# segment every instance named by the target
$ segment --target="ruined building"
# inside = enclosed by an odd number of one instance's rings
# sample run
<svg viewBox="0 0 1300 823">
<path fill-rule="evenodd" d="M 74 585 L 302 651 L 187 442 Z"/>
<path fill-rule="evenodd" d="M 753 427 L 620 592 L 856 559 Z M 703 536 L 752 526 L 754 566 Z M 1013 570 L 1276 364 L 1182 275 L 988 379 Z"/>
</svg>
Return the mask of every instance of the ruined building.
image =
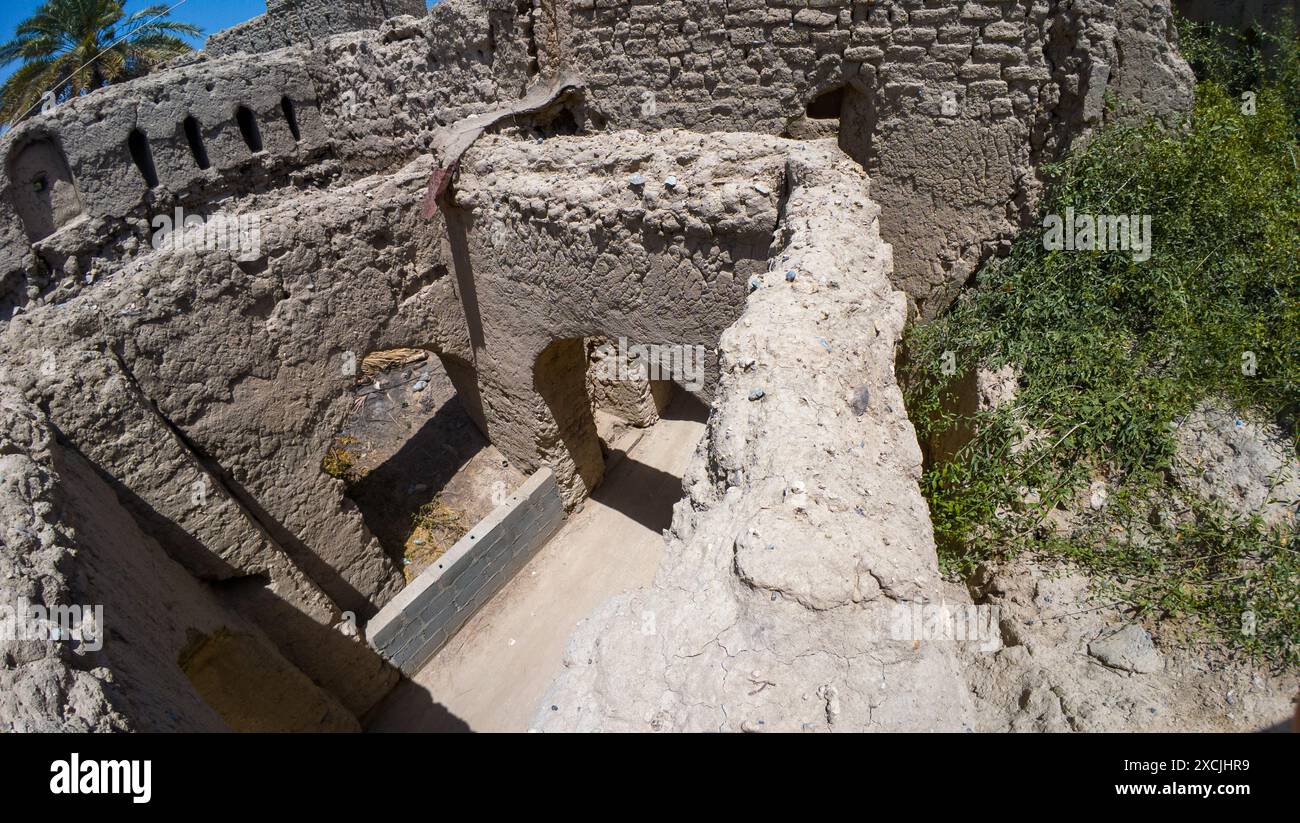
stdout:
<svg viewBox="0 0 1300 823">
<path fill-rule="evenodd" d="M 926 601 L 942 591 L 927 509 L 917 487 L 921 456 L 893 374 L 903 324 L 944 310 L 982 261 L 1004 249 L 1038 202 L 1041 167 L 1106 118 L 1132 111 L 1177 121 L 1190 106 L 1192 74 L 1177 52 L 1167 0 L 448 0 L 426 10 L 420 0 L 268 1 L 267 14 L 210 38 L 207 49 L 143 78 L 90 93 L 25 120 L 0 139 L 0 506 L 3 510 L 0 589 L 39 604 L 104 603 L 108 636 L 98 651 L 47 640 L 2 641 L 0 725 L 8 729 L 352 728 L 398 682 L 399 671 L 365 642 L 366 622 L 403 589 L 404 578 L 320 460 L 350 403 L 348 363 L 369 352 L 407 346 L 436 354 L 483 435 L 524 473 L 549 467 L 568 511 L 600 483 L 603 465 L 585 384 L 589 337 L 706 346 L 711 422 L 689 470 L 656 586 L 606 605 L 575 636 L 572 657 L 540 726 L 590 728 L 962 728 L 975 723 L 961 659 L 944 645 L 897 648 L 860 629 L 867 603 Z M 177 211 L 256 225 L 254 246 L 189 253 L 157 244 L 158 218 Z M 659 614 L 655 637 L 635 629 L 645 609 Z M 780 686 L 755 690 L 749 675 L 757 671 Z"/>
</svg>

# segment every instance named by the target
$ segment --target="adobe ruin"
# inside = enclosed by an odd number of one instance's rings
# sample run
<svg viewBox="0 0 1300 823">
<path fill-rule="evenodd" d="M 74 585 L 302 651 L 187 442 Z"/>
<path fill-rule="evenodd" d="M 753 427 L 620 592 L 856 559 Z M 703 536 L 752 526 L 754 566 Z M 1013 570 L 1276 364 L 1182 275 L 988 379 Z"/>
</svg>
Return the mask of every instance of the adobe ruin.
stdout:
<svg viewBox="0 0 1300 823">
<path fill-rule="evenodd" d="M 860 630 L 864 604 L 932 600 L 943 591 L 919 479 L 920 453 L 893 374 L 897 342 L 908 319 L 942 312 L 982 261 L 1004 249 L 1038 202 L 1041 167 L 1116 111 L 1179 119 L 1191 103 L 1191 72 L 1176 51 L 1168 0 L 445 0 L 335 0 L 329 21 L 285 1 L 155 74 L 80 97 L 20 123 L 0 141 L 0 392 L 0 503 L 7 515 L 0 565 L 5 593 L 44 603 L 102 602 L 115 616 L 104 650 L 79 654 L 56 642 L 5 643 L 0 677 L 0 721 L 9 729 L 353 728 L 398 682 L 398 671 L 362 641 L 366 623 L 406 582 L 321 460 L 345 415 L 355 360 L 370 352 L 409 346 L 436 355 L 482 434 L 521 472 L 551 468 L 569 510 L 599 485 L 604 464 L 591 410 L 587 341 L 597 337 L 706 347 L 710 425 L 687 478 L 656 587 L 610 603 L 578 631 L 568 669 L 538 720 L 542 728 L 969 728 L 977 721 L 959 653 L 939 643 L 914 654 Z M 257 217 L 256 249 L 155 249 L 155 216 L 183 212 Z M 644 610 L 661 615 L 653 643 L 634 628 Z M 671 659 L 689 648 L 701 656 L 685 669 Z"/>
</svg>

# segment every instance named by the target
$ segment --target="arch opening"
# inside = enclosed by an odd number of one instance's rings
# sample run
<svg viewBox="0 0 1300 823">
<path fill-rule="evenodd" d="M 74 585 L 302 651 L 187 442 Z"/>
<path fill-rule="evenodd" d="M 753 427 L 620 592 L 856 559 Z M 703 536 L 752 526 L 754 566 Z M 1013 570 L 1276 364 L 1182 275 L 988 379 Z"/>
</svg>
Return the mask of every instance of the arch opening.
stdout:
<svg viewBox="0 0 1300 823">
<path fill-rule="evenodd" d="M 841 116 L 841 111 L 844 103 L 845 91 L 844 87 L 840 86 L 821 93 L 808 103 L 806 110 L 806 116 L 811 119 L 818 120 L 838 120 Z"/>
<path fill-rule="evenodd" d="M 534 387 L 549 409 L 555 428 L 544 432 L 540 450 L 552 465 L 570 465 L 589 499 L 621 513 L 657 535 L 671 524 L 672 506 L 682 497 L 681 474 L 685 464 L 659 464 L 638 456 L 647 448 L 649 454 L 659 454 L 667 447 L 688 455 L 702 434 L 709 407 L 692 393 L 705 382 L 704 375 L 687 365 L 692 387 L 680 384 L 683 349 L 701 372 L 705 366 L 704 347 L 636 344 L 598 336 L 555 340 L 538 356 L 534 368 Z"/>
<path fill-rule="evenodd" d="M 37 139 L 23 146 L 11 156 L 9 164 L 9 178 L 13 181 L 12 196 L 13 205 L 26 231 L 29 240 L 34 242 L 48 236 L 80 215 L 83 210 L 73 177 L 61 150 L 51 139 Z"/>
<path fill-rule="evenodd" d="M 301 140 L 300 130 L 296 114 L 296 108 L 292 100 L 287 96 L 282 96 L 281 101 L 281 108 L 295 143 Z"/>
</svg>

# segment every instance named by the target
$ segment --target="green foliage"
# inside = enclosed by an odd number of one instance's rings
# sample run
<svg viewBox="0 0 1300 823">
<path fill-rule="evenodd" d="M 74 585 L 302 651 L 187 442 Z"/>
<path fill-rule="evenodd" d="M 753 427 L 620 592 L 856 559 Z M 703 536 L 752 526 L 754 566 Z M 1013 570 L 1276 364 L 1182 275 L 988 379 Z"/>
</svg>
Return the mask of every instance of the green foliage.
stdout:
<svg viewBox="0 0 1300 823">
<path fill-rule="evenodd" d="M 1236 97 L 1248 91 L 1270 88 L 1282 94 L 1289 108 L 1300 115 L 1300 49 L 1296 45 L 1297 33 L 1289 19 L 1282 18 L 1278 31 L 1250 31 L 1240 32 L 1210 23 L 1197 23 L 1181 17 L 1176 17 L 1180 51 L 1192 67 L 1199 81 L 1216 84 Z"/>
<path fill-rule="evenodd" d="M 14 39 L 0 45 L 0 66 L 19 60 L 22 64 L 0 89 L 0 121 L 13 125 L 32 113 L 46 92 L 54 92 L 56 100 L 65 100 L 114 82 L 144 75 L 149 69 L 191 49 L 181 36 L 198 36 L 202 30 L 191 24 L 179 23 L 166 18 L 167 6 L 152 5 L 127 16 L 120 0 L 48 0 L 30 17 L 18 24 Z"/>
<path fill-rule="evenodd" d="M 350 447 L 357 445 L 357 439 L 347 436 L 341 436 L 328 448 L 321 465 L 324 472 L 335 479 L 339 479 L 350 485 L 360 480 L 360 474 L 357 467 L 357 457 Z"/>
<path fill-rule="evenodd" d="M 1293 534 L 1267 533 L 1258 523 L 1236 522 L 1198 500 L 1177 499 L 1178 524 L 1141 530 L 1143 543 L 1134 542 L 1132 524 L 1149 520 L 1176 492 L 1165 480 L 1175 449 L 1170 427 L 1204 399 L 1217 396 L 1295 429 L 1300 383 L 1300 146 L 1296 133 L 1298 48 L 1285 38 L 1268 62 L 1257 51 L 1226 57 L 1214 43 L 1184 37 L 1200 67 L 1218 79 L 1200 82 L 1189 128 L 1170 132 L 1153 123 L 1109 127 L 1048 172 L 1054 182 L 1041 214 L 1151 215 L 1153 228 L 1152 257 L 1141 263 L 1128 251 L 1045 250 L 1040 229 L 1022 232 L 1008 257 L 988 264 L 947 316 L 909 331 L 904 377 L 909 410 L 923 443 L 933 445 L 963 429 L 974 435 L 951 460 L 930 464 L 923 478 L 946 571 L 962 574 L 996 553 L 1031 550 L 1072 558 L 1118 586 L 1134 607 L 1199 622 L 1279 661 L 1300 662 L 1300 574 Z M 1014 405 L 964 417 L 954 412 L 957 377 L 1013 364 L 1021 384 Z M 1054 509 L 1086 510 L 1089 487 L 1104 479 L 1111 497 L 1103 513 L 1073 525 L 1067 538 L 1050 526 Z M 1247 603 L 1261 620 L 1258 632 L 1247 639 L 1236 627 Z M 1242 112 L 1241 82 L 1256 92 L 1254 115 Z M 945 351 L 955 354 L 956 375 L 944 375 Z M 1216 563 L 1193 560 L 1211 554 Z"/>
</svg>

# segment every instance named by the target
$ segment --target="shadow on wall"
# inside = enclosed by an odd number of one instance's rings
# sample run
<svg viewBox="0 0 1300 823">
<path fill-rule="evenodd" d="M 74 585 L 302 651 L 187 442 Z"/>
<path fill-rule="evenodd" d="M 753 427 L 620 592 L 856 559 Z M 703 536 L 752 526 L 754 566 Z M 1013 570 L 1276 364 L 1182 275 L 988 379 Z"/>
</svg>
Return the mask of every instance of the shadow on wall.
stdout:
<svg viewBox="0 0 1300 823">
<path fill-rule="evenodd" d="M 586 385 L 588 360 L 585 338 L 578 337 L 554 341 L 538 356 L 534 366 L 534 389 L 543 398 L 555 427 L 543 432 L 538 451 L 554 467 L 562 488 L 576 474 L 583 487 L 583 497 L 589 496 L 600 482 L 604 473 L 604 459 Z"/>
<path fill-rule="evenodd" d="M 185 672 L 208 704 L 233 726 L 238 725 L 226 716 L 249 697 L 246 720 L 256 728 L 295 729 L 303 722 L 292 701 L 332 705 L 337 700 L 353 720 L 371 707 L 388 674 L 375 668 L 376 659 L 363 645 L 327 624 L 313 620 L 274 591 L 267 575 L 241 573 L 175 522 L 162 515 L 103 468 L 69 447 L 114 492 L 123 509 L 145 533 L 156 539 L 166 555 L 211 592 L 216 600 L 257 628 L 268 641 L 247 635 L 223 639 L 212 636 L 213 646 L 195 661 L 206 673 Z M 241 683 L 222 686 L 219 681 L 237 671 L 244 672 Z M 328 721 L 350 727 L 347 716 L 340 720 L 335 710 L 320 715 Z M 191 636 L 191 653 L 203 644 Z M 212 700 L 204 688 L 213 690 Z"/>
<path fill-rule="evenodd" d="M 840 148 L 866 170 L 871 171 L 876 159 L 873 155 L 873 140 L 878 118 L 874 94 L 863 90 L 857 82 L 834 86 L 819 93 L 808 102 L 804 116 L 790 123 L 783 136 L 799 139 L 837 138 Z"/>
<path fill-rule="evenodd" d="M 353 409 L 326 451 L 321 470 L 345 484 L 346 505 L 354 506 L 388 558 L 411 577 L 435 554 L 452 544 L 473 522 L 491 510 L 495 484 L 513 481 L 509 464 L 483 452 L 490 445 L 482 426 L 475 371 L 455 356 L 441 355 L 418 346 L 371 351 L 359 362 L 359 374 L 350 391 Z"/>
<path fill-rule="evenodd" d="M 489 444 L 457 397 L 445 402 L 388 458 L 349 487 L 347 493 L 360 512 L 367 527 L 379 541 L 385 552 L 396 563 L 403 563 L 404 547 L 412 528 L 412 520 L 421 507 L 433 501 L 465 464 Z M 371 410 L 383 415 L 383 410 Z"/>
<path fill-rule="evenodd" d="M 483 327 L 478 305 L 477 291 L 468 240 L 468 218 L 461 209 L 445 208 L 441 210 L 445 218 L 445 224 L 452 255 L 457 284 L 457 291 L 460 296 L 472 348 L 476 351 L 482 350 L 485 346 Z"/>
<path fill-rule="evenodd" d="M 661 533 L 671 526 L 674 505 L 684 496 L 682 478 L 641 462 L 616 449 L 609 458 L 608 482 L 601 485 L 592 495 L 592 499 L 619 512 L 650 530 Z M 709 415 L 709 407 L 689 392 L 679 389 L 675 393 L 672 401 L 661 415 L 661 420 L 678 421 L 687 420 L 705 424 Z"/>
<path fill-rule="evenodd" d="M 317 687 L 300 671 L 286 661 L 264 641 L 257 637 L 221 629 L 210 635 L 191 630 L 188 644 L 179 656 L 177 663 L 203 699 L 236 732 L 360 731 L 358 720 L 336 700 Z"/>
</svg>

